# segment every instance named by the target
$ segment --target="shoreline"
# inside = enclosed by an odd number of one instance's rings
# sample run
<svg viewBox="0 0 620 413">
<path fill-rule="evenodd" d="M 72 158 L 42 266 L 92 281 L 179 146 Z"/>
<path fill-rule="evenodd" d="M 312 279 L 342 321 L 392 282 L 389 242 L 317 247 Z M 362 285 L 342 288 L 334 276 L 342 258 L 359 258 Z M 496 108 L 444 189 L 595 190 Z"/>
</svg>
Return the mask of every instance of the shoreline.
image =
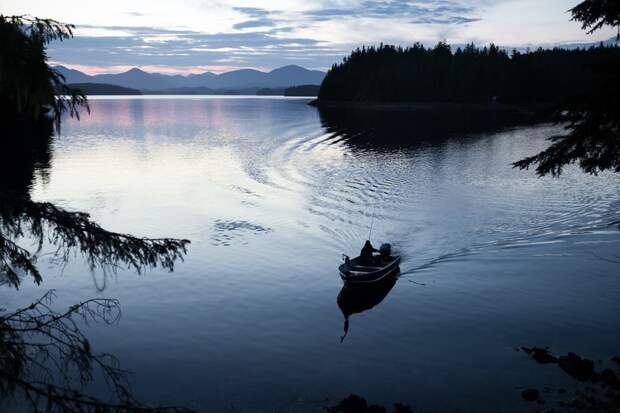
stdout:
<svg viewBox="0 0 620 413">
<path fill-rule="evenodd" d="M 334 101 L 314 99 L 307 104 L 318 108 L 339 109 L 360 109 L 398 111 L 415 111 L 438 110 L 467 110 L 498 111 L 511 111 L 532 113 L 547 110 L 553 107 L 554 103 L 539 103 L 517 104 L 495 103 L 464 103 L 442 102 L 389 102 L 367 101 Z"/>
</svg>

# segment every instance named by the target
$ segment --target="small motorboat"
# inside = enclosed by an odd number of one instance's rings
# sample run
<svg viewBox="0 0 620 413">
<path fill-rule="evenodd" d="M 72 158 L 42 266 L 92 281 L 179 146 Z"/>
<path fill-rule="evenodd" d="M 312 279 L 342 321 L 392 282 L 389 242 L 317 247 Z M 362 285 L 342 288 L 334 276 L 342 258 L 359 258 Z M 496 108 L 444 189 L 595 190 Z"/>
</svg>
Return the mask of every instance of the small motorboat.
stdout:
<svg viewBox="0 0 620 413">
<path fill-rule="evenodd" d="M 344 263 L 339 266 L 340 277 L 347 283 L 370 283 L 379 281 L 390 275 L 395 273 L 399 270 L 400 256 L 391 254 L 391 248 L 390 244 L 382 244 L 380 250 L 380 255 L 373 257 L 373 262 L 365 262 L 359 257 L 351 259 L 347 256 L 343 254 Z"/>
</svg>

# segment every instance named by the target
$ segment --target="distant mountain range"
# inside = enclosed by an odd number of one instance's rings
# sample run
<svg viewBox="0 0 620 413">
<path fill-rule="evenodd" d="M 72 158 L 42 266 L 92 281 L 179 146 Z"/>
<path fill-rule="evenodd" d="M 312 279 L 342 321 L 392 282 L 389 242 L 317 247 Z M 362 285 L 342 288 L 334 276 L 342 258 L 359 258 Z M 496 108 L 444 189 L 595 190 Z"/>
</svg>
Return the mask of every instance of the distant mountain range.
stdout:
<svg viewBox="0 0 620 413">
<path fill-rule="evenodd" d="M 134 68 L 122 73 L 110 74 L 88 75 L 82 72 L 62 66 L 55 66 L 56 70 L 66 77 L 66 83 L 91 83 L 115 85 L 140 90 L 146 92 L 184 89 L 189 90 L 193 89 L 230 90 L 255 90 L 263 88 L 283 88 L 300 85 L 320 85 L 325 76 L 325 72 L 314 70 L 309 70 L 299 66 L 289 65 L 267 72 L 250 69 L 242 69 L 219 74 L 208 72 L 184 76 L 180 75 L 168 75 L 157 73 L 148 73 L 138 68 Z"/>
<path fill-rule="evenodd" d="M 615 46 L 620 46 L 620 43 L 615 36 L 606 40 L 597 42 L 590 42 L 580 43 L 576 42 L 570 43 L 564 43 L 544 45 L 541 46 L 531 45 L 527 47 L 524 46 L 512 48 L 503 48 L 509 51 L 515 49 L 520 52 L 524 52 L 528 50 L 535 50 L 542 46 L 543 49 L 558 48 L 570 50 L 579 49 L 587 49 L 591 47 L 597 47 L 601 45 L 608 47 Z"/>
</svg>

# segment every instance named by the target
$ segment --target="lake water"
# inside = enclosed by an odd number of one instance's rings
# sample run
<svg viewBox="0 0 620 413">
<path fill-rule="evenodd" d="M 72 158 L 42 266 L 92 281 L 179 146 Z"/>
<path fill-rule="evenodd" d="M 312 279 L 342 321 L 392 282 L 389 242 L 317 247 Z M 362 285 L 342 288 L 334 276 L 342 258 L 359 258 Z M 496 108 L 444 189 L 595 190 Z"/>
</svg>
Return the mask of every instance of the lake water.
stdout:
<svg viewBox="0 0 620 413">
<path fill-rule="evenodd" d="M 61 136 L 54 139 L 51 166 L 32 188 L 32 199 L 88 213 L 105 229 L 142 236 L 187 238 L 192 241 L 186 258 L 172 273 L 157 269 L 140 275 L 126 270 L 107 275 L 91 271 L 78 256 L 63 268 L 39 258 L 45 281 L 39 287 L 26 278 L 19 290 L 0 287 L 1 306 L 10 309 L 33 300 L 49 289 L 58 290 L 54 306 L 60 309 L 90 297 L 113 297 L 121 300 L 123 315 L 118 326 L 89 325 L 86 331 L 96 349 L 117 355 L 123 367 L 134 372 L 136 397 L 144 402 L 185 405 L 206 412 L 320 411 L 320 407 L 357 392 L 373 403 L 407 402 L 420 412 L 533 411 L 539 408 L 521 400 L 519 386 L 574 386 L 556 366 L 539 366 L 514 348 L 524 345 L 549 346 L 556 353 L 575 351 L 591 358 L 606 360 L 620 352 L 620 264 L 610 263 L 620 250 L 620 176 L 608 173 L 594 177 L 569 167 L 560 179 L 536 177 L 534 172 L 511 169 L 511 163 L 546 147 L 546 138 L 562 130 L 552 125 L 498 128 L 501 119 L 460 114 L 354 113 L 321 113 L 304 99 L 231 97 L 150 97 L 91 98 L 91 115 L 64 121 Z M 397 282 L 362 300 L 344 291 L 339 304 L 352 314 L 348 333 L 342 342 L 344 316 L 336 300 L 343 286 L 337 271 L 342 252 L 355 257 L 368 235 L 373 214 L 372 243 L 389 242 L 404 256 Z"/>
</svg>

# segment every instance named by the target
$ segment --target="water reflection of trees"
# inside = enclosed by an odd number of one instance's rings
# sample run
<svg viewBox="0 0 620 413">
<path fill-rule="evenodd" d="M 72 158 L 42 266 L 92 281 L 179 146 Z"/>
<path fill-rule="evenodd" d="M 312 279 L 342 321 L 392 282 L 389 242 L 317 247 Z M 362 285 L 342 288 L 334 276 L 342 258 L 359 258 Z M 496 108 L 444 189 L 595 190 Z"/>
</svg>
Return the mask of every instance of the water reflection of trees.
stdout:
<svg viewBox="0 0 620 413">
<path fill-rule="evenodd" d="M 36 264 L 37 254 L 47 242 L 55 247 L 53 259 L 62 263 L 67 263 L 70 256 L 78 252 L 85 258 L 92 269 L 114 270 L 119 267 L 125 267 L 140 272 L 147 268 L 160 266 L 171 271 L 176 260 L 182 259 L 189 241 L 167 238 L 155 239 L 135 237 L 131 235 L 107 231 L 91 220 L 88 214 L 81 212 L 69 211 L 47 202 L 35 202 L 30 199 L 29 192 L 37 176 L 45 176 L 51 159 L 52 136 L 50 128 L 36 138 L 21 136 L 4 144 L 5 152 L 11 154 L 1 161 L 0 172 L 4 177 L 0 186 L 0 284 L 5 283 L 15 287 L 19 286 L 23 276 L 31 276 L 38 285 L 42 282 L 42 275 Z M 23 238 L 35 239 L 37 248 L 32 252 L 20 246 L 18 241 Z"/>
<path fill-rule="evenodd" d="M 43 122 L 22 124 L 15 126 L 0 125 L 0 132 L 4 139 L 0 143 L 0 194 L 9 199 L 30 199 L 29 193 L 33 184 L 37 179 L 46 181 L 52 158 L 52 122 Z"/>
<path fill-rule="evenodd" d="M 121 368 L 117 359 L 109 354 L 95 352 L 80 327 L 86 323 L 114 324 L 120 318 L 120 304 L 116 299 L 97 298 L 78 303 L 63 312 L 57 312 L 52 308 L 53 292 L 48 292 L 42 298 L 27 306 L 13 311 L 0 308 L 0 400 L 14 399 L 18 404 L 26 403 L 34 411 L 82 413 L 187 412 L 185 407 L 149 407 L 136 400 L 131 390 L 129 372 Z M 48 202 L 34 202 L 29 195 L 36 178 L 46 178 L 52 156 L 52 124 L 31 125 L 26 129 L 10 129 L 4 135 L 14 137 L 1 142 L 0 179 L 0 285 L 17 288 L 27 276 L 38 284 L 43 283 L 44 277 L 36 262 L 41 249 L 48 245 L 54 247 L 53 260 L 63 266 L 74 255 L 82 255 L 91 268 L 106 271 L 127 268 L 140 272 L 146 269 L 159 266 L 172 271 L 176 262 L 184 256 L 189 241 L 169 238 L 151 239 L 108 231 L 102 228 L 85 213 L 66 210 Z M 104 400 L 91 395 L 86 390 L 101 380 L 106 383 L 111 397 Z M 21 246 L 34 239 L 34 248 L 28 249 Z"/>
<path fill-rule="evenodd" d="M 447 107 L 438 109 L 429 108 L 390 110 L 374 108 L 318 107 L 322 125 L 330 132 L 338 136 L 349 145 L 358 148 L 378 151 L 416 147 L 422 145 L 434 145 L 452 137 L 496 131 L 511 126 L 535 122 L 532 113 L 525 110 L 504 110 L 500 109 Z"/>
</svg>

